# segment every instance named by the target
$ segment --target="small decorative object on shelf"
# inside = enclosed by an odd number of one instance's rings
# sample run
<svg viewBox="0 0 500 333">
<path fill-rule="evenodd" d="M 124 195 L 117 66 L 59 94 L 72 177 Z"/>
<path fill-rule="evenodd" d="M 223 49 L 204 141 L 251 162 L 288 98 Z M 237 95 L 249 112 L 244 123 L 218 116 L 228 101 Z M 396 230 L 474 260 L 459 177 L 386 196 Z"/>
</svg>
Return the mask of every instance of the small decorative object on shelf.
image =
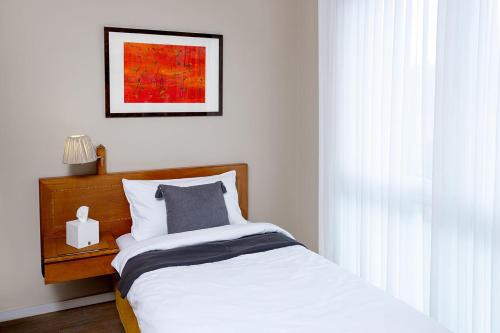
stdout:
<svg viewBox="0 0 500 333">
<path fill-rule="evenodd" d="M 72 221 L 66 222 L 66 243 L 71 246 L 79 249 L 99 243 L 99 222 L 95 220 L 88 218 L 89 207 L 85 206 L 81 206 L 77 211 L 76 215 L 78 219 Z"/>
</svg>

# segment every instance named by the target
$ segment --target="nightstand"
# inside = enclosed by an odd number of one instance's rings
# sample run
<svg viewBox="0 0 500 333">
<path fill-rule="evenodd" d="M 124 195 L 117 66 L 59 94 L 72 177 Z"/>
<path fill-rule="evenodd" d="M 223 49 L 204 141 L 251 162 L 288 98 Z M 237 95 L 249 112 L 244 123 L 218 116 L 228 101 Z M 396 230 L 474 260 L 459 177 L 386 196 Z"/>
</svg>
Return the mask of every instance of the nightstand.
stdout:
<svg viewBox="0 0 500 333">
<path fill-rule="evenodd" d="M 46 284 L 61 282 L 99 276 L 112 274 L 115 272 L 110 263 L 119 251 L 114 237 L 110 232 L 104 232 L 100 234 L 100 243 L 79 249 L 74 248 L 66 244 L 66 238 L 62 237 L 46 238 L 42 239 L 43 245 L 42 270 Z"/>
</svg>

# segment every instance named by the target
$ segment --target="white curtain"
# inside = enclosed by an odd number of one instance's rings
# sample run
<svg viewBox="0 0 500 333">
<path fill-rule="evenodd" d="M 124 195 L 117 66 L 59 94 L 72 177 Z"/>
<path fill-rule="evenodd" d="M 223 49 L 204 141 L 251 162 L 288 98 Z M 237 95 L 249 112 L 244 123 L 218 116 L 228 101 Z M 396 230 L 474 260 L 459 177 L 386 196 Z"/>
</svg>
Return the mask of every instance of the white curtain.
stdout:
<svg viewBox="0 0 500 333">
<path fill-rule="evenodd" d="M 487 333 L 500 332 L 500 116 L 500 0 L 319 0 L 320 93 L 320 250 L 322 254 L 438 320 L 454 332 Z"/>
</svg>

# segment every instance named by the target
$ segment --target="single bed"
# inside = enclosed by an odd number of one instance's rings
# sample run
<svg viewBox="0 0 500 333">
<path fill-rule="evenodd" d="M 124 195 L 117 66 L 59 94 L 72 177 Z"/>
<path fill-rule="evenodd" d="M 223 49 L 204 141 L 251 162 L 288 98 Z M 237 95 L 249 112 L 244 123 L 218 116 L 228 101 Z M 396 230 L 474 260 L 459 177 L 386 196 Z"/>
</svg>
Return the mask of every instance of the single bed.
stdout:
<svg viewBox="0 0 500 333">
<path fill-rule="evenodd" d="M 75 206 L 82 197 L 81 190 L 86 189 L 98 194 L 95 203 L 90 199 L 88 205 L 95 206 L 103 229 L 116 231 L 117 243 L 121 250 L 112 262 L 120 278 L 115 283 L 116 306 L 126 332 L 346 332 L 369 333 L 441 333 L 448 332 L 434 321 L 301 245 L 287 231 L 269 223 L 244 223 L 164 235 L 136 242 L 130 235 L 130 213 L 120 185 L 121 178 L 136 179 L 170 179 L 213 175 L 236 169 L 236 183 L 241 214 L 247 219 L 247 164 L 212 166 L 114 174 L 91 177 L 65 187 L 64 202 Z M 221 251 L 230 251 L 231 256 L 219 256 Z M 72 199 L 72 190 L 79 194 Z M 205 259 L 197 262 L 198 257 Z"/>
<path fill-rule="evenodd" d="M 137 332 L 136 320 L 131 319 L 130 304 L 142 332 L 309 332 L 424 333 L 440 333 L 446 331 L 433 321 L 385 293 L 340 268 L 336 265 L 300 245 L 293 245 L 235 257 L 226 260 L 195 265 L 160 268 L 145 273 L 135 280 L 127 294 L 128 306 L 117 291 L 116 295 L 122 319 L 129 332 Z M 169 235 L 145 242 L 138 242 L 122 250 L 115 259 L 114 265 L 121 272 L 126 261 L 152 250 L 161 250 L 216 241 L 240 239 L 245 236 L 272 233 L 287 233 L 275 225 L 264 223 L 250 223 L 246 225 L 228 226 L 185 233 L 181 238 Z"/>
</svg>

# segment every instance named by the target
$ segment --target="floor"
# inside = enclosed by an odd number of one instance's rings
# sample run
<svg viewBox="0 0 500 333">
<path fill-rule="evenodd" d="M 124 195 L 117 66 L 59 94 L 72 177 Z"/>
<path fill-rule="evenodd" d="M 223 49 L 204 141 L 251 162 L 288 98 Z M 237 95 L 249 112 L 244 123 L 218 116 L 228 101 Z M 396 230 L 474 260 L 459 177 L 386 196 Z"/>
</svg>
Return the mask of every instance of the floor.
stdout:
<svg viewBox="0 0 500 333">
<path fill-rule="evenodd" d="M 124 332 L 114 302 L 109 302 L 78 308 L 57 312 L 26 318 L 5 322 L 0 322 L 0 332 L 46 333 L 61 332 L 65 333 L 88 332 L 98 333 L 102 332 L 119 333 Z"/>
</svg>

